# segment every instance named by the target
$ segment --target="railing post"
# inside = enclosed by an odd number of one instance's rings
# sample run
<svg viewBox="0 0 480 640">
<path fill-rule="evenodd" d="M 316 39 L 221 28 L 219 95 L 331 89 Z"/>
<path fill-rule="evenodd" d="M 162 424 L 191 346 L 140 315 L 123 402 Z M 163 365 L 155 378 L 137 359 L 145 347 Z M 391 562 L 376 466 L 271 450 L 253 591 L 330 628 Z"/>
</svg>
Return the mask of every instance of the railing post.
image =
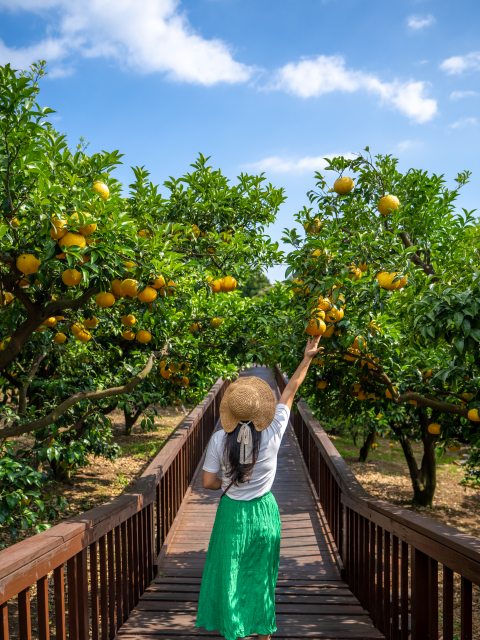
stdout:
<svg viewBox="0 0 480 640">
<path fill-rule="evenodd" d="M 425 606 L 426 602 L 426 596 L 428 596 L 428 556 L 422 552 L 412 547 L 412 595 L 411 599 L 412 617 L 412 640 L 437 640 L 429 638 L 429 624 L 428 607 Z M 407 604 L 402 601 L 402 608 Z"/>
</svg>

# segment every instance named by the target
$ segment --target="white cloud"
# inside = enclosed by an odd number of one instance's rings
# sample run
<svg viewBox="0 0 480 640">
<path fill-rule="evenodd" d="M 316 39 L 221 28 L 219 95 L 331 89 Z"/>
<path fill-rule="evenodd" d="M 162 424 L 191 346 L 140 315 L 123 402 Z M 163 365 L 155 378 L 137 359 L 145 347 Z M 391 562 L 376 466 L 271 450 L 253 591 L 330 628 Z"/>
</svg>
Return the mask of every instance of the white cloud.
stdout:
<svg viewBox="0 0 480 640">
<path fill-rule="evenodd" d="M 417 31 L 433 25 L 436 21 L 433 15 L 420 16 L 418 15 L 412 15 L 407 18 L 407 22 L 408 28 L 413 31 Z"/>
<path fill-rule="evenodd" d="M 480 51 L 472 52 L 464 56 L 453 56 L 443 61 L 440 66 L 440 69 L 451 75 L 456 75 L 461 74 L 465 71 L 471 70 L 475 71 L 480 70 Z"/>
<path fill-rule="evenodd" d="M 48 29 L 50 37 L 34 45 L 23 48 L 9 48 L 0 39 L 0 63 L 11 62 L 14 67 L 25 68 L 40 57 L 50 62 L 66 62 L 57 67 L 57 75 L 68 73 L 72 67 L 71 59 L 76 53 L 89 58 L 103 57 L 114 58 L 123 65 L 131 67 L 141 73 L 165 72 L 170 79 L 210 86 L 219 82 L 235 83 L 248 81 L 255 69 L 234 60 L 229 46 L 220 39 L 205 39 L 195 31 L 181 10 L 179 0 L 144 0 L 140 3 L 134 0 L 22 0 L 0 0 L 0 9 L 25 10 L 50 15 L 51 19 Z"/>
<path fill-rule="evenodd" d="M 454 129 L 463 128 L 469 126 L 477 126 L 478 124 L 477 118 L 473 117 L 465 117 L 449 125 L 449 128 Z"/>
<path fill-rule="evenodd" d="M 427 83 L 419 81 L 413 81 L 401 82 L 397 80 L 390 82 L 383 82 L 374 75 L 360 71 L 346 68 L 344 58 L 338 55 L 334 56 L 325 56 L 321 55 L 316 58 L 304 59 L 296 63 L 289 63 L 277 71 L 273 80 L 267 88 L 286 91 L 304 98 L 313 97 L 336 91 L 353 92 L 364 90 L 373 94 L 380 98 L 383 102 L 396 108 L 413 121 L 422 123 L 432 119 L 437 112 L 437 101 L 426 97 Z"/>
<path fill-rule="evenodd" d="M 298 159 L 281 157 L 277 156 L 268 157 L 254 163 L 246 164 L 243 168 L 257 172 L 286 173 L 311 173 L 315 171 L 323 170 L 328 165 L 328 161 L 324 158 L 331 158 L 342 155 L 346 158 L 351 159 L 357 157 L 349 152 L 342 154 L 330 154 L 323 156 L 318 156 L 314 157 L 308 156 Z"/>
<path fill-rule="evenodd" d="M 411 149 L 420 147 L 423 144 L 419 141 L 411 140 L 400 141 L 396 146 L 395 145 L 394 152 L 398 153 L 402 153 L 406 151 Z"/>
<path fill-rule="evenodd" d="M 462 99 L 467 97 L 476 96 L 480 94 L 476 91 L 472 91 L 468 90 L 470 91 L 453 91 L 450 95 L 450 99 L 453 100 L 457 100 Z"/>
</svg>

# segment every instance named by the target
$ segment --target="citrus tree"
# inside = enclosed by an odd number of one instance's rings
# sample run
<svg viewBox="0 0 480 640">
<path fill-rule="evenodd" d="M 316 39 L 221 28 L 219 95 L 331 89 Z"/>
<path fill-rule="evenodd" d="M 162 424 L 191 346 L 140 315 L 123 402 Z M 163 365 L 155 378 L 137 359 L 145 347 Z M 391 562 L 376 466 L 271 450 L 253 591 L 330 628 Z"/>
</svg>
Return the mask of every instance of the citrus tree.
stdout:
<svg viewBox="0 0 480 640">
<path fill-rule="evenodd" d="M 109 423 L 104 416 L 121 401 L 132 419 L 154 404 L 186 398 L 196 401 L 219 374 L 231 375 L 246 359 L 240 329 L 249 316 L 250 299 L 242 299 L 235 289 L 239 282 L 278 261 L 278 246 L 265 235 L 264 226 L 272 222 L 284 198 L 282 190 L 266 184 L 263 176 L 240 175 L 234 185 L 201 154 L 192 167 L 191 173 L 166 181 L 164 197 L 144 168 L 133 168 L 133 179 L 126 192 L 112 173 L 122 160 L 119 151 L 88 154 L 84 144 L 71 151 L 65 136 L 58 133 L 47 120 L 53 110 L 38 105 L 38 78 L 45 72 L 43 63 L 34 66 L 31 73 L 17 73 L 8 65 L 0 68 L 0 304 L 1 440 L 32 433 L 36 444 L 21 455 L 36 468 L 47 458 L 57 478 L 68 476 L 91 453 L 111 455 Z M 0 520 L 6 523 L 15 507 L 22 514 L 22 494 L 12 489 Z M 6 465 L 11 458 L 11 447 L 1 452 Z"/>
<path fill-rule="evenodd" d="M 304 330 L 311 335 L 322 335 L 323 354 L 312 369 L 309 389 L 304 393 L 319 416 L 357 416 L 364 403 L 384 420 L 384 425 L 400 440 L 410 471 L 416 505 L 431 505 L 435 488 L 435 450 L 448 446 L 456 449 L 460 440 L 478 443 L 480 398 L 478 394 L 480 323 L 478 252 L 474 240 L 478 231 L 473 213 L 455 208 L 460 188 L 469 180 L 469 171 L 458 174 L 453 188 L 447 187 L 444 177 L 413 169 L 401 174 L 397 160 L 390 156 L 371 157 L 368 149 L 356 158 L 334 157 L 326 168 L 339 176 L 329 183 L 322 174 L 316 173 L 316 189 L 308 194 L 310 203 L 296 217 L 306 231 L 302 235 L 295 229 L 285 230 L 285 241 L 291 244 L 286 275 L 293 279 L 271 291 L 268 301 L 261 302 L 270 327 L 263 334 L 260 357 L 280 361 L 288 374 L 294 371 Z M 422 440 L 424 451 L 421 463 L 417 464 L 411 446 L 412 439 Z"/>
</svg>

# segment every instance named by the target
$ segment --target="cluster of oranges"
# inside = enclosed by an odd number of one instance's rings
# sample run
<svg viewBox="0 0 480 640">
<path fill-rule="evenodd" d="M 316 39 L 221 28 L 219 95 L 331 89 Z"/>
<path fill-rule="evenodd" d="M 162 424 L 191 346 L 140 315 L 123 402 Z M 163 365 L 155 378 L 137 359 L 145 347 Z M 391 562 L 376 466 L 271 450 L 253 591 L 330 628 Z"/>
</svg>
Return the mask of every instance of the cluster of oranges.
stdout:
<svg viewBox="0 0 480 640">
<path fill-rule="evenodd" d="M 168 362 L 163 360 L 159 363 L 160 369 L 160 374 L 163 379 L 168 380 L 178 385 L 178 386 L 189 387 L 189 378 L 185 374 L 190 371 L 190 366 L 188 363 Z"/>
<path fill-rule="evenodd" d="M 237 283 L 236 279 L 230 276 L 227 276 L 222 279 L 214 279 L 208 276 L 207 281 L 211 289 L 214 294 L 222 292 L 229 292 L 233 291 L 236 287 Z"/>
</svg>

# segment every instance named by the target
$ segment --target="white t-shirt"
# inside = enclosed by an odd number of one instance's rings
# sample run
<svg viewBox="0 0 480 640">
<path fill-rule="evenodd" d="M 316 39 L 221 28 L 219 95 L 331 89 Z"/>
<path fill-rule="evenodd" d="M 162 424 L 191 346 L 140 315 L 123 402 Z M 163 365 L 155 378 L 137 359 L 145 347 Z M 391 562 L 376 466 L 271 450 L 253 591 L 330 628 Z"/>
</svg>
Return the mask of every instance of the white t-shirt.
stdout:
<svg viewBox="0 0 480 640">
<path fill-rule="evenodd" d="M 267 429 L 263 429 L 259 454 L 248 483 L 243 483 L 238 486 L 232 485 L 226 495 L 235 500 L 249 501 L 265 494 L 270 491 L 274 480 L 277 466 L 277 456 L 281 441 L 289 421 L 290 411 L 286 405 L 278 403 L 274 419 Z M 207 449 L 203 470 L 212 473 L 217 473 L 222 469 L 222 492 L 226 489 L 231 481 L 226 475 L 227 468 L 224 463 L 224 439 L 227 435 L 223 429 L 213 434 Z"/>
</svg>

